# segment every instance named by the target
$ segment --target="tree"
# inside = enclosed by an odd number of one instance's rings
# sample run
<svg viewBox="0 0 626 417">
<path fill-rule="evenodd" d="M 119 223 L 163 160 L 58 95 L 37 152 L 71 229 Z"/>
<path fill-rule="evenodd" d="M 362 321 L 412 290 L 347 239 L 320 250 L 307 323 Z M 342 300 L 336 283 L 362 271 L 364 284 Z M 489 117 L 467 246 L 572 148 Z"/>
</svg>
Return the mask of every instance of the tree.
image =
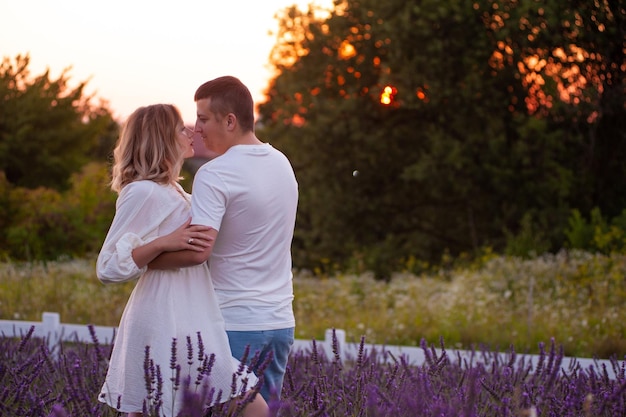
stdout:
<svg viewBox="0 0 626 417">
<path fill-rule="evenodd" d="M 102 160 L 110 153 L 117 134 L 117 125 L 104 102 L 93 104 L 93 97 L 85 96 L 83 92 L 87 82 L 83 82 L 73 89 L 69 85 L 68 68 L 56 79 L 51 79 L 48 72 L 32 78 L 28 67 L 30 59 L 28 55 L 24 56 L 18 55 L 14 61 L 4 58 L 0 67 L 0 158 L 0 170 L 4 171 L 7 181 L 16 186 L 32 188 L 43 186 L 62 190 L 68 188 L 70 175 L 95 158 Z"/>
<path fill-rule="evenodd" d="M 561 131 L 568 140 L 563 154 L 570 158 L 570 167 L 578 180 L 572 186 L 571 202 L 586 213 L 596 206 L 610 216 L 617 216 L 626 205 L 626 188 L 623 182 L 615 179 L 626 177 L 626 166 L 623 162 L 626 157 L 626 131 L 621 126 L 626 115 L 624 96 L 626 91 L 626 5 L 620 1 L 587 2 L 581 1 L 536 3 L 532 1 L 488 1 L 484 7 L 491 10 L 491 25 L 498 19 L 502 22 L 494 33 L 505 55 L 509 55 L 518 66 L 518 73 L 526 90 L 525 102 L 533 113 L 545 120 L 550 131 Z"/>
<path fill-rule="evenodd" d="M 571 73 L 541 64 L 541 54 L 553 54 L 561 48 L 569 62 L 579 38 L 551 36 L 554 27 L 579 34 L 586 28 L 614 25 L 618 11 L 606 12 L 606 2 L 572 8 L 570 3 L 521 1 L 454 1 L 443 4 L 437 0 L 338 1 L 328 18 L 319 18 L 314 7 L 305 12 L 290 7 L 280 17 L 280 31 L 272 59 L 277 72 L 268 89 L 269 100 L 259 106 L 264 135 L 290 156 L 300 184 L 301 198 L 294 244 L 295 262 L 301 266 L 343 262 L 362 253 L 366 266 L 383 275 L 400 266 L 395 262 L 412 256 L 434 262 L 447 251 L 457 254 L 489 246 L 504 249 L 508 237 L 523 232 L 525 226 L 541 227 L 551 247 L 559 246 L 570 209 L 584 203 L 590 191 L 597 194 L 600 179 L 584 164 L 586 139 L 599 120 L 579 117 L 597 111 L 605 88 L 590 82 L 571 94 L 587 104 L 562 99 Z M 580 39 L 590 60 L 598 58 L 597 44 L 613 52 L 605 68 L 623 68 L 623 58 L 614 49 L 623 50 L 623 36 L 618 41 L 597 30 L 595 36 Z M 623 167 L 613 166 L 601 175 L 603 184 L 611 175 L 622 174 Z M 609 102 L 623 109 L 623 81 L 617 83 L 622 92 Z M 626 189 L 615 185 L 611 204 L 621 205 L 617 191 Z M 621 153 L 626 149 L 626 141 L 609 140 Z M 603 78 L 591 64 L 588 77 Z M 541 20 L 556 14 L 552 22 Z M 611 72 L 612 82 L 621 77 Z M 609 121 L 605 127 L 618 126 Z"/>
</svg>

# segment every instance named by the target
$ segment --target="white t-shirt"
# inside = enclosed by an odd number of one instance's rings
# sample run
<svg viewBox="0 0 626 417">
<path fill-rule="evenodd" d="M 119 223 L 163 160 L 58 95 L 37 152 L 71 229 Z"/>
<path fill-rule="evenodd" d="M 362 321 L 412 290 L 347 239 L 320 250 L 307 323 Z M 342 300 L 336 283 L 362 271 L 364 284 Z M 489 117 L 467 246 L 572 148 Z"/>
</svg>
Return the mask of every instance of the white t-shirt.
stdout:
<svg viewBox="0 0 626 417">
<path fill-rule="evenodd" d="M 298 197 L 298 185 L 292 168 L 285 155 L 268 144 L 255 145 L 236 145 L 220 156 L 203 165 L 195 175 L 192 193 L 192 223 L 206 225 L 218 230 L 218 235 L 213 247 L 210 259 L 210 270 L 227 330 L 271 330 L 294 327 L 291 245 L 294 231 Z"/>
</svg>

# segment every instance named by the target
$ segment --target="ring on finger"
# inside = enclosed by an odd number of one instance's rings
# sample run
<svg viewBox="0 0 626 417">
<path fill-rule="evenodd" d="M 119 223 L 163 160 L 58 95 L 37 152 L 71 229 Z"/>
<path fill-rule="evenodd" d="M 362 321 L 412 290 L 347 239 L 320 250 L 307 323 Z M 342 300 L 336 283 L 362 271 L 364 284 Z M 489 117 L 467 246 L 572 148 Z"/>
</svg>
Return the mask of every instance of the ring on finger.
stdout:
<svg viewBox="0 0 626 417">
<path fill-rule="evenodd" d="M 194 239 L 193 238 L 189 238 L 188 240 L 188 244 L 192 244 Z"/>
</svg>

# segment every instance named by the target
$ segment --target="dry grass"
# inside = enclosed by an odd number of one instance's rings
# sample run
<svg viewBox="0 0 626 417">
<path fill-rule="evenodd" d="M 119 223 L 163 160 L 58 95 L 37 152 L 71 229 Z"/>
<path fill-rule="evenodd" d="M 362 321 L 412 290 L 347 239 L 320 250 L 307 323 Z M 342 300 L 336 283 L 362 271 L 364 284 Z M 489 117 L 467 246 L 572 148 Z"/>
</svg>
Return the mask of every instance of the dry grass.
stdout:
<svg viewBox="0 0 626 417">
<path fill-rule="evenodd" d="M 417 276 L 398 272 L 389 282 L 376 281 L 370 274 L 315 277 L 302 272 L 294 277 L 295 290 L 296 338 L 323 340 L 326 328 L 344 328 L 349 342 L 358 342 L 363 334 L 368 342 L 393 345 L 418 345 L 423 337 L 430 343 L 437 343 L 442 336 L 447 346 L 461 348 L 484 345 L 493 349 L 507 349 L 512 344 L 518 352 L 536 353 L 539 341 L 549 344 L 551 338 L 563 345 L 567 356 L 607 358 L 614 354 L 623 359 L 626 349 L 626 255 L 604 256 L 575 251 L 542 256 L 529 260 L 494 256 L 468 267 Z M 62 322 L 116 326 L 134 283 L 102 285 L 95 276 L 93 259 L 41 264 L 0 263 L 0 319 L 40 320 L 42 311 L 60 312 Z"/>
</svg>

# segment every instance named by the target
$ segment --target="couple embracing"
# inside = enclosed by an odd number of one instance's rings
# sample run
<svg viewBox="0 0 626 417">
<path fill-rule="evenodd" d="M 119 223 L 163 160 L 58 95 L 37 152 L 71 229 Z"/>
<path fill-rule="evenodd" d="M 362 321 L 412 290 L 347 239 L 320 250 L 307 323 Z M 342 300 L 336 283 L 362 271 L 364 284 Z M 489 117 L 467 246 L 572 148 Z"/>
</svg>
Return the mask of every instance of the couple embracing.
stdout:
<svg viewBox="0 0 626 417">
<path fill-rule="evenodd" d="M 164 415 L 175 416 L 182 405 L 182 381 L 202 381 L 214 394 L 207 408 L 245 402 L 244 416 L 269 416 L 268 400 L 280 398 L 289 351 L 294 341 L 295 320 L 292 307 L 293 295 L 291 249 L 297 207 L 298 189 L 293 169 L 284 154 L 256 137 L 254 129 L 254 105 L 249 89 L 235 77 L 225 76 L 204 83 L 195 92 L 197 116 L 194 132 L 185 127 L 179 109 L 166 103 L 138 108 L 126 121 L 115 149 L 111 188 L 118 193 L 115 216 L 97 260 L 97 275 L 102 282 L 120 282 L 139 278 L 121 318 L 106 377 L 99 400 L 132 417 L 146 413 L 147 384 L 151 378 L 162 385 L 158 404 Z M 193 155 L 193 139 L 199 136 L 217 156 L 202 166 L 195 175 L 191 197 L 178 183 L 183 160 Z M 209 357 L 215 360 L 208 375 L 201 375 Z"/>
</svg>

